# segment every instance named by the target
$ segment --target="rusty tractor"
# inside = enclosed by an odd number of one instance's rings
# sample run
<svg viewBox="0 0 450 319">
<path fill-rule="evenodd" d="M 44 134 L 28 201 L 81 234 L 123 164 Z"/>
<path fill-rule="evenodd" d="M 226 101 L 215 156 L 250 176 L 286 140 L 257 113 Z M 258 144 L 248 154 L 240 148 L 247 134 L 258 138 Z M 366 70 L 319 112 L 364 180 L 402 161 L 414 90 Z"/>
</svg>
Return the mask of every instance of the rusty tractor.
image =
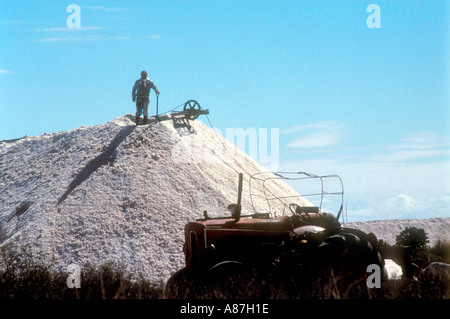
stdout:
<svg viewBox="0 0 450 319">
<path fill-rule="evenodd" d="M 239 175 L 238 197 L 237 202 L 228 206 L 230 212 L 228 216 L 212 217 L 205 210 L 202 218 L 187 223 L 184 230 L 184 242 L 185 267 L 171 276 L 167 283 L 164 294 L 166 298 L 298 298 L 306 297 L 331 298 L 350 297 L 355 294 L 359 296 L 366 291 L 367 267 L 376 264 L 384 272 L 384 260 L 377 247 L 378 241 L 374 234 L 344 227 L 339 220 L 343 218 L 343 183 L 338 175 L 320 176 L 302 172 L 295 173 L 260 173 L 250 176 L 249 181 L 250 197 L 253 208 L 252 214 L 244 214 L 241 201 L 242 195 L 243 173 Z M 288 192 L 281 196 L 275 192 L 279 179 L 289 183 L 294 182 L 315 181 L 320 189 L 316 192 L 306 192 L 302 194 Z M 332 202 L 337 203 L 339 209 L 336 215 L 322 210 Z M 254 200 L 260 196 L 266 200 L 267 208 L 262 212 Z M 330 179 L 340 188 L 336 191 L 328 191 L 325 186 Z M 258 192 L 251 191 L 255 184 L 263 189 Z M 333 200 L 326 199 L 333 196 Z"/>
</svg>

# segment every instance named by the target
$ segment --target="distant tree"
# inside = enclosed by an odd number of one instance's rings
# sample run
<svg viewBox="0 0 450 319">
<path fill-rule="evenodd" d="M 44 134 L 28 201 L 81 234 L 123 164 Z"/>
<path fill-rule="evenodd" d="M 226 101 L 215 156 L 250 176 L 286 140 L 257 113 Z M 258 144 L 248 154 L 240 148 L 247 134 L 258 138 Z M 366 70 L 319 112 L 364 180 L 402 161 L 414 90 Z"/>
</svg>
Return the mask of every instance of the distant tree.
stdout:
<svg viewBox="0 0 450 319">
<path fill-rule="evenodd" d="M 424 229 L 413 227 L 405 227 L 407 228 L 400 232 L 398 236 L 396 236 L 396 245 L 409 247 L 408 260 L 409 258 L 408 265 L 416 265 L 417 267 L 424 268 L 429 264 L 430 260 L 426 245 L 430 242 L 424 230 Z M 410 268 L 407 272 L 411 272 Z"/>
<path fill-rule="evenodd" d="M 431 261 L 438 262 L 450 263 L 450 241 L 446 241 L 438 240 L 437 241 L 434 246 L 429 248 L 429 252 L 431 260 Z"/>
<path fill-rule="evenodd" d="M 413 227 L 407 227 L 396 236 L 396 244 L 402 246 L 408 246 L 414 249 L 420 249 L 425 247 L 429 241 L 424 229 Z"/>
</svg>

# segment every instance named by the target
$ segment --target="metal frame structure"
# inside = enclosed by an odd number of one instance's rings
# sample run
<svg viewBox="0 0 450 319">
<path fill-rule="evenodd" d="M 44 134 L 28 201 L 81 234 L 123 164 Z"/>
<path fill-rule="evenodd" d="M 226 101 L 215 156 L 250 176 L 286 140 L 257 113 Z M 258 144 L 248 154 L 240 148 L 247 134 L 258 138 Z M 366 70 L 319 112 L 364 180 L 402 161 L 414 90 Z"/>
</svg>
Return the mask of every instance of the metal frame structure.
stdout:
<svg viewBox="0 0 450 319">
<path fill-rule="evenodd" d="M 316 196 L 320 196 L 319 210 L 322 210 L 323 201 L 326 196 L 341 196 L 341 205 L 337 217 L 338 221 L 343 209 L 344 187 L 341 178 L 337 175 L 323 175 L 321 176 L 304 172 L 260 172 L 250 176 L 249 183 L 250 198 L 253 209 L 256 214 L 256 209 L 253 201 L 253 197 L 262 197 L 254 194 L 253 190 L 252 182 L 258 181 L 262 183 L 262 188 L 264 196 L 268 204 L 270 215 L 276 217 L 277 213 L 271 210 L 271 201 L 279 201 L 284 206 L 282 214 L 284 216 L 287 205 L 284 200 L 290 198 L 306 198 Z M 316 179 L 320 180 L 321 187 L 320 192 L 285 196 L 276 196 L 266 187 L 266 183 L 273 180 L 284 180 L 295 181 L 310 180 L 312 179 Z M 324 179 L 337 179 L 339 182 L 341 187 L 341 191 L 331 192 L 327 192 L 324 188 Z M 292 178 L 286 175 L 297 175 Z"/>
</svg>

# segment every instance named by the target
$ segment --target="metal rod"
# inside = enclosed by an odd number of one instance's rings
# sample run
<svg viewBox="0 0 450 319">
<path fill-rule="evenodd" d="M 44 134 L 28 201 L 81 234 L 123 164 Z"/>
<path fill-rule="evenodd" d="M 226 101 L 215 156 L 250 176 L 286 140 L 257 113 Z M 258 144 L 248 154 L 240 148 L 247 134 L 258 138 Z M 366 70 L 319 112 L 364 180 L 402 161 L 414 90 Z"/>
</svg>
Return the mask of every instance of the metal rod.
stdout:
<svg viewBox="0 0 450 319">
<path fill-rule="evenodd" d="M 243 173 L 239 173 L 239 180 L 238 195 L 238 199 L 237 204 L 240 205 L 241 203 L 242 192 L 243 182 Z"/>
<path fill-rule="evenodd" d="M 156 94 L 157 98 L 156 109 L 156 116 L 158 116 L 158 112 L 159 98 L 159 94 Z"/>
</svg>

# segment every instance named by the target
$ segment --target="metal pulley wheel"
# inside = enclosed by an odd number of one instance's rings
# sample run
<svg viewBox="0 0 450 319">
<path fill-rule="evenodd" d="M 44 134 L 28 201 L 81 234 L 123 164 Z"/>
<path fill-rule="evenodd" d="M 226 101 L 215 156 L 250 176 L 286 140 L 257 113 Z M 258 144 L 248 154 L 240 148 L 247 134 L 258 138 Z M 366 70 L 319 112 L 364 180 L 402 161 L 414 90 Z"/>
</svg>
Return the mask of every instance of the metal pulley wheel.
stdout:
<svg viewBox="0 0 450 319">
<path fill-rule="evenodd" d="M 199 117 L 201 108 L 198 102 L 194 100 L 190 100 L 186 102 L 184 106 L 184 110 L 186 119 L 190 120 L 194 120 L 198 118 Z"/>
</svg>

